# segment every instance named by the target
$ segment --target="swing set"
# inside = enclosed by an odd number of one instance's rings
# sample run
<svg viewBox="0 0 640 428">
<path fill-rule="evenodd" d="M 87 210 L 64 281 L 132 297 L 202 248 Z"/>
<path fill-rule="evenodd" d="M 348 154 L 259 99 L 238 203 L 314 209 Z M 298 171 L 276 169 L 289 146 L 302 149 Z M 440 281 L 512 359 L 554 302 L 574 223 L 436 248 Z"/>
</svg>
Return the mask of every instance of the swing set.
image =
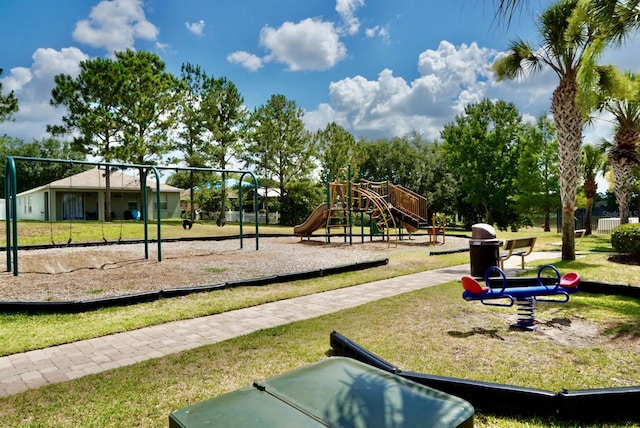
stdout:
<svg viewBox="0 0 640 428">
<path fill-rule="evenodd" d="M 62 213 L 63 219 L 67 221 L 68 225 L 68 237 L 65 243 L 56 242 L 56 232 L 55 227 L 56 221 L 51 209 L 54 204 L 48 199 L 55 193 L 51 186 L 51 182 L 47 185 L 48 193 L 45 210 L 47 213 L 44 220 L 49 222 L 50 242 L 55 247 L 68 247 L 73 241 L 73 220 L 78 218 L 75 207 L 76 201 L 73 184 L 73 176 L 69 176 L 68 192 L 63 194 L 63 204 Z M 100 220 L 101 234 L 101 238 L 104 243 L 110 243 L 105 230 L 106 209 L 104 201 L 98 195 L 96 203 L 96 212 L 87 211 L 85 216 L 79 218 L 90 220 L 93 219 Z M 111 168 L 107 167 L 101 170 L 100 165 L 96 168 L 97 178 L 97 187 L 99 190 L 107 188 L 107 179 L 102 185 L 102 177 L 106 177 L 106 174 L 112 174 Z M 120 183 L 120 199 L 124 201 L 124 174 L 121 174 Z M 119 221 L 119 235 L 115 243 L 121 243 L 123 238 L 123 222 Z M 104 206 L 102 210 L 104 218 L 100 215 L 101 211 L 100 205 Z"/>
<path fill-rule="evenodd" d="M 233 171 L 208 168 L 189 168 L 163 167 L 151 165 L 121 164 L 83 161 L 77 160 L 34 158 L 18 156 L 8 156 L 5 165 L 5 193 L 6 203 L 5 208 L 7 272 L 13 272 L 13 276 L 18 276 L 18 251 L 17 204 L 17 183 L 16 162 L 39 162 L 97 166 L 98 176 L 92 187 L 102 189 L 101 177 L 105 176 L 105 188 L 107 178 L 106 174 L 111 174 L 112 169 L 137 169 L 141 171 L 141 180 L 145 181 L 149 171 L 153 172 L 155 179 L 155 186 L 146 185 L 141 187 L 142 199 L 142 210 L 141 215 L 144 227 L 144 258 L 149 260 L 149 205 L 148 190 L 155 188 L 155 207 L 154 214 L 156 221 L 157 260 L 162 262 L 161 209 L 160 174 L 159 170 L 194 170 L 206 172 L 231 172 L 241 174 L 240 182 L 248 175 L 252 178 L 254 194 L 253 208 L 257 213 L 258 201 L 257 193 L 258 183 L 253 172 L 241 170 Z M 55 204 L 51 197 L 54 193 L 49 183 L 49 192 L 44 193 L 45 204 L 44 208 L 45 220 L 49 222 L 50 242 L 55 246 L 70 246 L 73 241 L 73 220 L 78 218 L 77 207 L 69 207 L 66 213 L 63 205 L 63 211 L 51 212 Z M 65 244 L 55 242 L 54 223 L 55 217 L 58 212 L 68 221 L 68 237 Z M 108 243 L 104 226 L 103 200 L 98 196 L 97 219 L 102 220 L 101 224 L 102 242 Z M 120 193 L 121 200 L 124 200 L 125 189 L 124 174 L 121 174 Z M 73 187 L 72 178 L 68 176 L 69 182 L 68 200 L 73 201 Z M 241 212 L 240 219 L 240 248 L 243 248 L 243 217 Z M 256 250 L 259 249 L 259 236 L 258 223 L 255 222 L 255 234 Z M 123 223 L 120 219 L 120 232 L 117 242 L 121 242 L 123 234 Z M 82 219 L 86 218 L 86 212 L 82 212 Z M 242 201 L 242 185 L 239 196 Z M 83 205 L 80 209 L 85 210 Z"/>
</svg>

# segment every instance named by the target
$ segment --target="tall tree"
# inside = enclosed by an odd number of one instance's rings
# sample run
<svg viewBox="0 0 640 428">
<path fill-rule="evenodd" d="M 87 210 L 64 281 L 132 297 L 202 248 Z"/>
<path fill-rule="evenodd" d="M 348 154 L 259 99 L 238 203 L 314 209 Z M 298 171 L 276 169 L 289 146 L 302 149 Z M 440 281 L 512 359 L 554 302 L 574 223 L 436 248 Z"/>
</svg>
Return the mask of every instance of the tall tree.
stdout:
<svg viewBox="0 0 640 428">
<path fill-rule="evenodd" d="M 420 157 L 423 153 L 422 148 L 418 146 L 422 144 L 422 140 L 417 141 L 417 146 L 415 138 L 410 141 L 408 136 L 403 137 L 383 138 L 361 143 L 364 149 L 365 156 L 360 168 L 362 176 L 367 179 L 377 181 L 389 180 L 391 183 L 399 184 L 411 189 L 415 189 L 419 186 L 420 175 L 415 165 L 420 163 Z"/>
<path fill-rule="evenodd" d="M 555 128 L 551 120 L 544 115 L 540 115 L 537 119 L 536 124 L 525 125 L 521 135 L 521 148 L 518 162 L 517 187 L 518 191 L 517 202 L 517 208 L 520 215 L 533 221 L 533 216 L 542 216 L 544 220 L 544 231 L 550 232 L 550 212 L 555 211 L 560 202 L 559 193 L 558 160 L 558 147 L 556 137 Z"/>
<path fill-rule="evenodd" d="M 124 127 L 121 112 L 122 89 L 125 84 L 126 76 L 112 59 L 95 58 L 80 63 L 80 71 L 77 77 L 64 74 L 55 75 L 54 80 L 56 85 L 52 91 L 50 104 L 56 107 L 62 106 L 66 108 L 66 112 L 62 117 L 62 125 L 50 125 L 46 128 L 55 136 L 69 134 L 73 136 L 72 144 L 75 148 L 109 163 L 115 159 L 114 148 L 121 140 Z M 105 221 L 111 221 L 111 200 L 110 171 L 105 171 Z"/>
<path fill-rule="evenodd" d="M 454 213 L 456 210 L 456 199 L 460 192 L 458 190 L 458 184 L 453 172 L 456 168 L 449 165 L 446 159 L 446 154 L 441 144 L 436 141 L 423 141 L 422 138 L 415 137 L 413 141 L 420 152 L 419 156 L 414 159 L 414 167 L 417 172 L 418 182 L 410 189 L 427 198 L 430 212 L 437 212 Z"/>
<path fill-rule="evenodd" d="M 240 151 L 240 145 L 249 115 L 249 113 L 243 104 L 244 100 L 236 86 L 233 82 L 223 77 L 217 79 L 210 77 L 204 79 L 202 103 L 202 111 L 204 119 L 204 127 L 208 132 L 208 142 L 206 151 L 213 167 L 223 170 L 227 169 L 229 163 Z M 227 203 L 227 193 L 226 184 L 227 174 L 223 171 L 221 183 L 221 201 L 217 224 L 221 227 L 225 222 L 225 210 Z"/>
<path fill-rule="evenodd" d="M 607 171 L 609 167 L 609 163 L 605 151 L 606 144 L 593 145 L 587 144 L 582 147 L 581 166 L 581 174 L 583 181 L 582 187 L 586 197 L 585 234 L 590 236 L 592 233 L 591 221 L 595 195 L 597 194 L 597 179 L 598 175 L 604 175 Z"/>
<path fill-rule="evenodd" d="M 181 94 L 182 82 L 165 70 L 165 64 L 155 53 L 129 50 L 115 53 L 118 74 L 125 76 L 124 83 L 121 87 L 119 97 L 120 104 L 118 112 L 123 123 L 122 143 L 115 148 L 117 158 L 126 163 L 142 165 L 161 162 L 162 156 L 168 153 L 171 147 L 169 133 L 175 123 L 175 114 Z M 146 183 L 146 169 L 140 166 L 140 189 L 142 193 Z"/>
<path fill-rule="evenodd" d="M 613 145 L 608 152 L 614 176 L 614 190 L 620 213 L 620 224 L 628 223 L 629 219 L 630 198 L 636 183 L 636 170 L 640 162 L 637 153 L 638 143 L 640 139 L 640 74 L 629 72 L 622 73 L 615 66 L 606 66 L 598 68 L 598 84 L 596 108 L 601 111 L 606 111 L 612 114 L 616 121 L 616 126 Z"/>
<path fill-rule="evenodd" d="M 2 90 L 2 83 L 0 80 L 0 123 L 7 121 L 12 120 L 12 115 L 19 110 L 19 106 L 17 98 L 15 96 L 13 90 L 4 96 Z M 0 68 L 0 77 L 4 70 Z"/>
<path fill-rule="evenodd" d="M 486 222 L 490 224 L 497 223 L 499 228 L 503 229 L 517 222 L 512 201 L 515 191 L 513 184 L 516 176 L 518 157 L 519 135 L 521 127 L 521 116 L 514 104 L 503 101 L 493 102 L 486 99 L 477 103 L 466 105 L 464 114 L 456 116 L 455 121 L 444 125 L 442 133 L 443 147 L 450 165 L 455 165 L 461 193 L 464 197 L 464 201 L 482 213 Z"/>
<path fill-rule="evenodd" d="M 331 180 L 335 179 L 340 169 L 350 165 L 353 177 L 358 177 L 358 166 L 362 159 L 361 147 L 351 133 L 335 122 L 331 122 L 322 130 L 318 130 L 314 136 L 314 141 L 319 151 L 318 155 L 320 160 L 321 172 L 323 179 L 329 176 Z"/>
<path fill-rule="evenodd" d="M 559 0 L 540 15 L 537 26 L 543 43 L 536 49 L 522 40 L 512 41 L 507 55 L 496 61 L 494 68 L 498 79 L 513 79 L 525 75 L 532 70 L 536 71 L 547 65 L 559 78 L 559 83 L 552 95 L 551 109 L 557 130 L 562 211 L 562 260 L 575 260 L 574 219 L 579 174 L 580 156 L 580 149 L 586 115 L 586 106 L 579 104 L 580 92 L 577 77 L 586 55 L 586 51 L 596 40 L 598 32 L 597 22 L 586 16 L 581 25 L 569 25 L 570 19 L 580 0 Z"/>
<path fill-rule="evenodd" d="M 168 133 L 174 123 L 174 113 L 179 101 L 182 87 L 181 82 L 174 76 L 165 70 L 165 63 L 155 54 L 143 51 L 134 51 L 130 49 L 122 52 L 116 52 L 116 62 L 119 73 L 125 76 L 124 83 L 121 87 L 120 102 L 118 112 L 124 125 L 124 130 L 121 143 L 116 149 L 117 157 L 124 162 L 143 165 L 159 161 L 170 149 Z"/>
<path fill-rule="evenodd" d="M 204 124 L 205 120 L 201 107 L 206 75 L 199 66 L 186 63 L 181 66 L 181 78 L 183 85 L 180 98 L 175 112 L 178 125 L 177 138 L 172 148 L 180 153 L 182 157 L 177 159 L 172 159 L 173 162 L 182 161 L 189 167 L 204 167 L 206 163 L 206 157 L 204 139 L 205 128 Z M 194 170 L 188 172 L 188 187 L 190 191 L 190 217 L 194 220 L 195 193 L 194 195 L 195 177 Z"/>
<path fill-rule="evenodd" d="M 313 158 L 314 150 L 309 133 L 305 129 L 302 119 L 303 110 L 297 106 L 295 102 L 287 99 L 284 95 L 273 95 L 267 103 L 255 109 L 249 120 L 249 131 L 245 157 L 246 162 L 256 167 L 258 174 L 268 179 L 276 180 L 280 193 L 279 199 L 281 206 L 285 206 L 284 202 L 287 196 L 288 186 L 294 181 L 299 180 L 308 175 L 314 167 Z M 282 212 L 286 222 L 286 213 Z"/>
</svg>

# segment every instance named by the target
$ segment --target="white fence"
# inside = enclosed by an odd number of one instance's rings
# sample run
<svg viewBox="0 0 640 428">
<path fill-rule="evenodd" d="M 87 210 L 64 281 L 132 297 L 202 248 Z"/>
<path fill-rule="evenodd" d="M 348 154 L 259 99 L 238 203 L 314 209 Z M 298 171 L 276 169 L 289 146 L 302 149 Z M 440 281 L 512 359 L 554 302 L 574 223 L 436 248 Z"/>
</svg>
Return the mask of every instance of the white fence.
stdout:
<svg viewBox="0 0 640 428">
<path fill-rule="evenodd" d="M 610 233 L 612 229 L 620 224 L 620 218 L 601 218 L 598 220 L 597 233 L 601 234 L 606 234 Z M 629 223 L 639 223 L 639 218 L 637 217 L 629 217 Z"/>
<path fill-rule="evenodd" d="M 228 222 L 240 222 L 240 211 L 226 211 L 225 214 L 225 220 Z M 256 213 L 252 212 L 243 212 L 243 223 L 256 223 Z M 268 224 L 279 224 L 280 218 L 279 211 L 274 213 L 268 213 Z M 267 213 L 258 213 L 259 224 L 267 224 Z M 217 214 L 213 214 L 209 216 L 205 215 L 203 216 L 205 219 L 210 218 L 216 218 Z M 200 219 L 200 216 L 198 212 L 196 212 L 196 219 Z"/>
</svg>

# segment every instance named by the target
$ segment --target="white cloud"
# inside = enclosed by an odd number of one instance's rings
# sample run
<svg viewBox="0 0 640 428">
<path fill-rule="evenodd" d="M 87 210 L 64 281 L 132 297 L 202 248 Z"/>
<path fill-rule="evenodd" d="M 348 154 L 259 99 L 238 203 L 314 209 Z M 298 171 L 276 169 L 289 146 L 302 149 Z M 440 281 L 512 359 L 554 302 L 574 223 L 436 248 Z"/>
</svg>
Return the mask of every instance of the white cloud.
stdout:
<svg viewBox="0 0 640 428">
<path fill-rule="evenodd" d="M 167 51 L 170 47 L 170 45 L 166 43 L 157 42 L 156 41 L 155 46 L 158 51 Z"/>
<path fill-rule="evenodd" d="M 353 15 L 357 9 L 365 4 L 365 0 L 337 0 L 335 9 L 341 17 L 343 24 L 340 28 L 340 32 L 352 35 L 356 34 L 359 30 L 360 26 L 360 22 L 358 18 Z"/>
<path fill-rule="evenodd" d="M 198 22 L 194 22 L 192 23 L 186 22 L 185 25 L 189 32 L 202 37 L 205 25 L 205 24 L 204 20 L 199 20 Z"/>
<path fill-rule="evenodd" d="M 15 67 L 10 70 L 10 74 L 1 79 L 3 86 L 7 93 L 14 91 L 18 91 L 32 79 L 32 75 L 31 71 L 27 68 L 23 67 Z"/>
<path fill-rule="evenodd" d="M 136 39 L 155 41 L 158 35 L 158 29 L 146 19 L 141 0 L 103 0 L 92 9 L 89 19 L 77 22 L 73 37 L 76 41 L 87 44 L 96 48 L 105 48 L 110 55 L 117 51 L 122 51 L 133 47 Z"/>
<path fill-rule="evenodd" d="M 306 114 L 312 116 L 312 121 L 316 127 L 321 128 L 331 121 L 341 118 L 345 124 L 345 128 L 360 136 L 370 137 L 403 135 L 415 130 L 423 134 L 428 138 L 438 138 L 443 125 L 454 118 L 468 102 L 480 100 L 487 95 L 488 87 L 487 83 L 491 78 L 489 67 L 497 52 L 493 50 L 479 47 L 474 42 L 470 45 L 463 44 L 457 47 L 446 41 L 442 41 L 436 50 L 426 50 L 418 56 L 418 69 L 420 76 L 412 81 L 407 81 L 404 77 L 395 76 L 392 70 L 386 69 L 380 72 L 376 80 L 369 80 L 361 76 L 349 77 L 330 84 L 329 90 L 331 106 L 320 105 L 318 109 Z M 321 116 L 327 116 L 323 126 Z"/>
<path fill-rule="evenodd" d="M 346 48 L 340 40 L 339 35 L 333 23 L 308 18 L 297 23 L 285 22 L 277 29 L 267 26 L 260 31 L 260 45 L 266 48 L 269 52 L 264 60 L 279 62 L 287 65 L 290 71 L 314 70 L 327 70 L 346 57 Z"/>
<path fill-rule="evenodd" d="M 481 48 L 474 42 L 469 45 L 463 44 L 457 47 L 447 41 L 441 41 L 437 50 L 426 50 L 419 55 L 418 64 L 418 69 L 422 76 L 431 75 L 436 75 L 442 77 L 442 81 L 449 85 L 467 85 L 475 82 L 478 78 L 485 79 L 490 76 L 489 63 L 498 52 L 487 48 Z"/>
<path fill-rule="evenodd" d="M 515 104 L 523 116 L 523 120 L 531 122 L 541 114 L 549 114 L 552 93 L 558 84 L 558 77 L 548 68 L 529 76 L 525 79 L 496 81 L 491 70 L 492 63 L 500 53 L 492 49 L 480 47 L 475 43 L 456 46 L 447 41 L 442 41 L 436 50 L 427 49 L 420 54 L 417 61 L 419 76 L 411 81 L 396 75 L 389 69 L 384 69 L 373 81 L 361 76 L 348 77 L 331 83 L 329 87 L 330 104 L 322 104 L 305 114 L 305 124 L 312 130 L 322 129 L 330 122 L 335 121 L 358 137 L 375 138 L 405 135 L 414 130 L 431 139 L 439 139 L 441 130 L 446 123 L 453 121 L 456 115 L 462 113 L 466 105 L 487 98 L 494 100 L 501 99 Z M 589 144 L 612 136 L 613 124 L 611 118 L 605 115 L 598 115 L 584 130 L 584 142 Z M 625 68 L 638 62 L 632 45 L 625 49 L 606 54 L 604 58 L 617 58 L 616 65 Z"/>
<path fill-rule="evenodd" d="M 387 27 L 381 27 L 377 25 L 371 28 L 367 28 L 365 31 L 365 35 L 369 38 L 380 37 L 382 40 L 387 41 L 390 39 L 390 35 Z"/>
<path fill-rule="evenodd" d="M 36 50 L 32 56 L 33 62 L 29 68 L 23 67 L 12 68 L 3 80 L 3 84 L 14 91 L 19 103 L 20 110 L 14 115 L 15 122 L 7 122 L 3 124 L 3 133 L 29 141 L 47 136 L 45 125 L 59 123 L 62 111 L 51 106 L 49 102 L 54 85 L 54 76 L 58 74 L 66 74 L 76 77 L 79 72 L 79 63 L 90 58 L 86 54 L 73 46 L 59 51 L 49 48 L 41 48 Z"/>
<path fill-rule="evenodd" d="M 261 59 L 255 55 L 244 51 L 237 51 L 232 53 L 227 56 L 227 61 L 234 63 L 239 64 L 246 69 L 250 71 L 254 72 L 263 67 L 263 63 Z"/>
<path fill-rule="evenodd" d="M 303 117 L 303 120 L 305 124 L 305 128 L 312 132 L 315 132 L 321 129 L 324 129 L 328 123 L 334 122 L 343 127 L 348 129 L 349 125 L 345 112 L 334 110 L 328 103 L 321 103 L 316 110 L 310 111 L 306 111 Z"/>
</svg>

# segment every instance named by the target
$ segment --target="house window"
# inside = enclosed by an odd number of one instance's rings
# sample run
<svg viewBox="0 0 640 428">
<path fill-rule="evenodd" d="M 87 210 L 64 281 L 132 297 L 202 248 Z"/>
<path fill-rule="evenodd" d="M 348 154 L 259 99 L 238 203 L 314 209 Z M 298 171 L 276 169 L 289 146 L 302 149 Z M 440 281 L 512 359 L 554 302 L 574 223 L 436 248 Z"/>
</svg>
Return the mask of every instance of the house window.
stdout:
<svg viewBox="0 0 640 428">
<path fill-rule="evenodd" d="M 160 194 L 160 209 L 163 210 L 167 210 L 168 208 L 168 201 L 167 194 Z M 157 209 L 157 198 L 156 200 L 154 196 L 154 208 Z"/>
<path fill-rule="evenodd" d="M 31 196 L 27 196 L 25 197 L 17 199 L 19 200 L 19 205 L 23 205 L 25 214 L 29 214 L 32 213 L 32 201 L 33 201 Z M 24 199 L 24 204 L 22 203 L 23 201 Z"/>
</svg>

